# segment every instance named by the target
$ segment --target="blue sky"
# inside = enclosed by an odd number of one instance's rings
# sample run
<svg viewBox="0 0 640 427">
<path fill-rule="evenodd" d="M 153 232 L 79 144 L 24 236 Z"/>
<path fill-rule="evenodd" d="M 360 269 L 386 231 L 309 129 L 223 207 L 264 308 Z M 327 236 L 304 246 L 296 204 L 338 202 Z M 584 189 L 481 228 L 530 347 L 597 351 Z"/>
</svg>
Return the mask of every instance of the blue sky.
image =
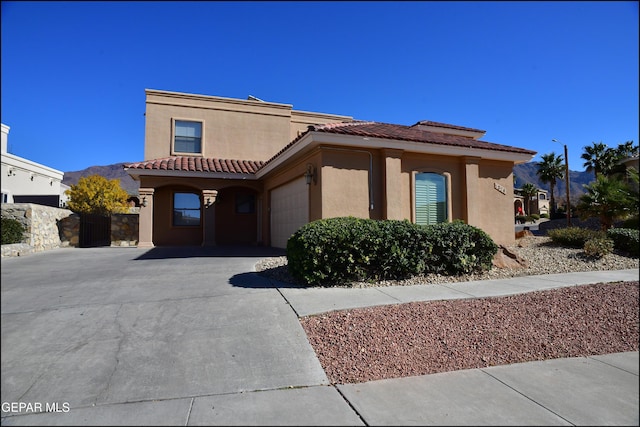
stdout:
<svg viewBox="0 0 640 427">
<path fill-rule="evenodd" d="M 487 130 L 482 140 L 530 149 L 542 154 L 563 154 L 563 145 L 550 141 L 555 138 L 568 146 L 570 169 L 583 171 L 583 147 L 597 141 L 612 147 L 629 140 L 639 143 L 638 2 L 471 2 L 94 2 L 1 2 L 1 120 L 10 127 L 8 152 L 62 171 L 76 171 L 90 166 L 143 160 L 145 88 L 246 99 L 249 94 L 266 101 L 290 104 L 297 110 L 341 114 L 364 120 L 410 125 L 424 119 Z"/>
</svg>

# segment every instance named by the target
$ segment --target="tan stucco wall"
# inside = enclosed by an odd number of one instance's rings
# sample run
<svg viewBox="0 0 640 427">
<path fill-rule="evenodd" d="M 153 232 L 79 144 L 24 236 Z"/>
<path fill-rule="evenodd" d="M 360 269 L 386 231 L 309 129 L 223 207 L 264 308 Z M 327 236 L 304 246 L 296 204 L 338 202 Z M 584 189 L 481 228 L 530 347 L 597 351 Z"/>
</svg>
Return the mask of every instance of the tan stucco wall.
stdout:
<svg viewBox="0 0 640 427">
<path fill-rule="evenodd" d="M 513 214 L 513 164 L 506 162 L 500 162 L 482 161 L 479 167 L 479 191 L 482 195 L 479 201 L 478 225 L 474 224 L 489 234 L 497 244 L 510 245 L 515 242 L 515 232 Z"/>
<path fill-rule="evenodd" d="M 344 116 L 294 111 L 290 105 L 255 101 L 147 90 L 145 130 L 145 160 L 156 159 L 180 154 L 172 153 L 172 119 L 202 121 L 203 125 L 203 152 L 201 156 L 225 159 L 246 160 L 268 160 L 302 132 L 306 131 L 309 125 L 346 121 L 351 121 L 350 117 Z"/>
<path fill-rule="evenodd" d="M 321 205 L 321 218 L 326 218 L 346 216 L 353 216 L 363 218 L 379 218 L 381 209 L 380 202 L 380 193 L 374 191 L 373 210 L 370 210 L 369 183 L 369 175 L 370 159 L 368 154 L 360 151 L 354 152 L 339 150 L 333 147 L 324 147 L 322 153 L 321 182 L 322 186 Z M 379 188 L 380 176 L 377 152 L 373 162 L 373 186 Z"/>
<path fill-rule="evenodd" d="M 434 172 L 448 175 L 450 179 L 450 203 L 451 219 L 460 219 L 485 231 L 499 244 L 509 245 L 515 241 L 512 213 L 513 188 L 512 163 L 478 159 L 403 153 L 398 157 L 398 152 L 373 151 L 374 210 L 369 211 L 368 174 L 369 160 L 367 155 L 359 152 L 322 151 L 322 167 L 320 177 L 323 188 L 321 199 L 321 217 L 351 216 L 379 219 L 407 219 L 414 222 L 413 205 L 413 185 L 412 174 L 416 172 Z M 475 190 L 468 195 L 466 188 L 470 182 Z M 385 190 L 385 182 L 389 182 L 389 188 Z M 393 205 L 386 206 L 389 200 Z"/>
</svg>

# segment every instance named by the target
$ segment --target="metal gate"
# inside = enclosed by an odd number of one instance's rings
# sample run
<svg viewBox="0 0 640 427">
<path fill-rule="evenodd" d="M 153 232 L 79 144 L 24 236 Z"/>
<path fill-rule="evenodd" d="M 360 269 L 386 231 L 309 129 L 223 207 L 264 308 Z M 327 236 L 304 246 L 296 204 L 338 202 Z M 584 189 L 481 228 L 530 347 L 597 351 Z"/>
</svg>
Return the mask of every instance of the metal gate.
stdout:
<svg viewBox="0 0 640 427">
<path fill-rule="evenodd" d="M 80 214 L 79 246 L 82 248 L 104 246 L 110 246 L 111 242 L 111 216 L 104 216 L 96 214 Z"/>
</svg>

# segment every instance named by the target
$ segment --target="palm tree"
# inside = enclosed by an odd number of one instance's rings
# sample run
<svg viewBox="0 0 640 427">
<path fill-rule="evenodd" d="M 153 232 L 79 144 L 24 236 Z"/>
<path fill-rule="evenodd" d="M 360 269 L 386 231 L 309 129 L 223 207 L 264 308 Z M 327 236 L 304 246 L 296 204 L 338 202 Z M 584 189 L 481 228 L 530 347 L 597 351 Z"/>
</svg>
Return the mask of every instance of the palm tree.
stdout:
<svg viewBox="0 0 640 427">
<path fill-rule="evenodd" d="M 549 154 L 541 155 L 542 162 L 538 164 L 537 174 L 542 182 L 549 184 L 550 188 L 551 208 L 551 218 L 554 217 L 556 209 L 554 191 L 556 184 L 556 180 L 564 177 L 564 168 L 562 156 L 556 155 L 553 151 Z"/>
<path fill-rule="evenodd" d="M 633 141 L 626 141 L 625 143 L 619 144 L 616 149 L 621 158 L 625 158 L 629 157 L 638 156 L 639 152 L 639 145 L 634 145 Z"/>
<path fill-rule="evenodd" d="M 630 157 L 638 156 L 639 148 L 638 146 L 633 144 L 633 141 L 628 141 L 620 145 L 615 149 L 611 149 L 609 154 L 611 158 L 607 165 L 610 166 L 608 173 L 602 172 L 609 176 L 615 176 L 615 175 L 623 177 L 625 174 L 626 167 L 621 161 Z"/>
<path fill-rule="evenodd" d="M 527 184 L 524 184 L 521 190 L 522 194 L 526 201 L 527 215 L 530 215 L 530 205 L 531 199 L 533 196 L 537 196 L 538 190 L 538 188 L 534 185 L 530 183 L 525 183 Z"/>
<path fill-rule="evenodd" d="M 581 155 L 581 159 L 585 160 L 583 165 L 588 173 L 593 171 L 596 178 L 602 171 L 603 163 L 605 160 L 606 154 L 605 154 L 608 148 L 607 145 L 601 142 L 597 143 L 593 142 L 591 146 L 587 146 L 583 147 L 584 151 L 585 152 Z"/>
<path fill-rule="evenodd" d="M 598 217 L 600 221 L 601 229 L 606 231 L 613 226 L 614 221 L 632 214 L 637 210 L 637 199 L 630 188 L 622 181 L 616 178 L 599 175 L 594 182 L 585 186 L 586 193 L 581 196 L 580 201 L 577 208 L 581 219 L 586 219 L 592 217 Z"/>
</svg>

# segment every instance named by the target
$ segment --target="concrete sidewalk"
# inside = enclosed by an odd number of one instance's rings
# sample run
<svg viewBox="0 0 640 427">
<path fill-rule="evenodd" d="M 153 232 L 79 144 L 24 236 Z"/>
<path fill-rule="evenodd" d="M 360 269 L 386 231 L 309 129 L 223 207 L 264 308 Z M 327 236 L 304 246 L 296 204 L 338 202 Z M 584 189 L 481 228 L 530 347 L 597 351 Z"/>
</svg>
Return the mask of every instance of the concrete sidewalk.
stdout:
<svg viewBox="0 0 640 427">
<path fill-rule="evenodd" d="M 435 299 L 466 298 L 511 294 L 581 284 L 638 279 L 638 270 L 549 275 L 502 280 L 436 285 L 358 289 L 300 289 L 270 280 L 254 272 L 255 262 L 274 253 L 255 248 L 250 251 L 199 248 L 179 249 L 92 248 L 88 249 L 63 249 L 16 259 L 2 259 L 2 425 L 528 425 L 639 425 L 638 352 L 542 361 L 356 384 L 330 385 L 297 317 L 339 309 Z"/>
<path fill-rule="evenodd" d="M 427 285 L 373 287 L 360 289 L 344 288 L 282 288 L 281 292 L 300 317 L 336 310 L 341 310 L 371 306 L 403 303 L 417 301 L 442 300 L 510 295 L 540 290 L 603 282 L 638 281 L 638 268 L 629 270 L 599 271 L 580 273 L 553 274 L 481 281 L 474 281 L 435 285 L 431 284 Z"/>
</svg>

